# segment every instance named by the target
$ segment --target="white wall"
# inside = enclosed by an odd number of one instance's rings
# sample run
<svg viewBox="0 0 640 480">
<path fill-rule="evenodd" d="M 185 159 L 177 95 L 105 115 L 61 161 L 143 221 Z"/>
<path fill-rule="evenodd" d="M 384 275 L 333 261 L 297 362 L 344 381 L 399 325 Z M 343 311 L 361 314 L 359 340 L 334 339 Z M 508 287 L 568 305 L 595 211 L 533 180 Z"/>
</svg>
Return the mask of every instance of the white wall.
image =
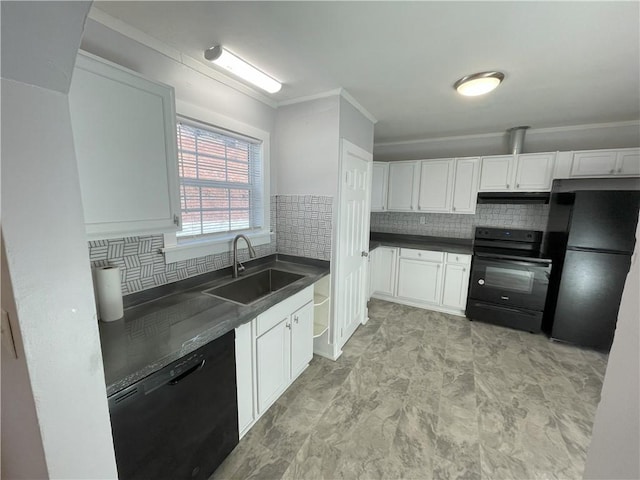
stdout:
<svg viewBox="0 0 640 480">
<path fill-rule="evenodd" d="M 584 474 L 584 479 L 640 479 L 640 303 L 640 222 L 636 232 L 636 243 L 632 265 L 625 284 L 620 308 L 615 336 L 609 358 L 599 406 L 597 411 Z"/>
<path fill-rule="evenodd" d="M 284 195 L 320 195 L 337 196 L 338 183 L 340 96 L 337 95 L 280 107 L 277 112 L 276 131 L 272 161 L 275 166 L 274 176 L 276 189 L 271 192 Z"/>
<path fill-rule="evenodd" d="M 347 100 L 341 96 L 340 99 L 340 137 L 344 138 L 368 152 L 373 154 L 374 138 L 374 124 L 368 119 Z"/>
<path fill-rule="evenodd" d="M 16 433 L 16 421 L 2 422 L 2 469 L 7 478 L 30 478 L 41 476 L 44 464 L 49 478 L 81 479 L 115 478 L 117 473 L 113 449 L 96 315 L 67 96 L 71 72 L 89 4 L 85 2 L 2 2 L 2 225 L 7 269 L 13 292 L 13 301 L 4 291 L 2 300 L 12 312 L 21 360 L 5 365 L 6 355 L 3 351 L 3 372 L 7 366 L 8 376 L 2 378 L 2 411 L 11 415 L 25 413 L 25 431 Z M 33 429 L 34 409 L 40 431 L 40 443 Z M 28 466 L 26 456 L 32 456 L 34 465 Z M 34 400 L 21 403 L 31 392 Z M 44 68 L 32 64 L 44 61 Z M 20 450 L 22 455 L 9 455 Z"/>
<path fill-rule="evenodd" d="M 604 124 L 538 129 L 532 128 L 526 131 L 523 153 L 554 151 L 586 150 L 590 149 L 640 147 L 640 123 L 635 121 Z M 509 146 L 509 135 L 505 132 L 490 134 L 443 138 L 409 142 L 383 143 L 374 145 L 374 160 L 379 161 L 410 160 L 430 158 L 494 155 L 510 153 Z"/>
</svg>

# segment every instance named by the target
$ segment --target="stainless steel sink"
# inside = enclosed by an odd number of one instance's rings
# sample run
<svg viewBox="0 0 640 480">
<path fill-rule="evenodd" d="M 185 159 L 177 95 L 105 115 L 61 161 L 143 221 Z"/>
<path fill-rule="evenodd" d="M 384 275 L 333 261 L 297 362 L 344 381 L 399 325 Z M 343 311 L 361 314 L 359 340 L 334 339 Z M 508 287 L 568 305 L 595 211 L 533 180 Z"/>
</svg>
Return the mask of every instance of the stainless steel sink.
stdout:
<svg viewBox="0 0 640 480">
<path fill-rule="evenodd" d="M 266 296 L 283 288 L 304 277 L 303 275 L 293 273 L 275 269 L 268 269 L 263 271 L 244 277 L 224 285 L 203 291 L 203 293 L 245 305 L 248 305 Z"/>
</svg>

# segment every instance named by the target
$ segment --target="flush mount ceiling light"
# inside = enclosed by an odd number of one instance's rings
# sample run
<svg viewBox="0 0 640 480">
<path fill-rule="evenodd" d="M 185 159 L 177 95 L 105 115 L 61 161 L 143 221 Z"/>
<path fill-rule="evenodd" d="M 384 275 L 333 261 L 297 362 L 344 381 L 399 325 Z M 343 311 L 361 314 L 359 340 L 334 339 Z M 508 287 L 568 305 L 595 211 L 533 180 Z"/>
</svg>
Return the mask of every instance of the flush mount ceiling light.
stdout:
<svg viewBox="0 0 640 480">
<path fill-rule="evenodd" d="M 468 96 L 476 96 L 485 94 L 495 89 L 503 80 L 505 76 L 502 72 L 492 71 L 488 72 L 483 72 L 470 75 L 464 77 L 455 82 L 454 87 L 461 95 Z"/>
<path fill-rule="evenodd" d="M 211 62 L 224 68 L 235 75 L 245 80 L 270 93 L 275 93 L 281 90 L 282 84 L 222 47 L 218 45 L 204 51 L 204 57 Z"/>
</svg>

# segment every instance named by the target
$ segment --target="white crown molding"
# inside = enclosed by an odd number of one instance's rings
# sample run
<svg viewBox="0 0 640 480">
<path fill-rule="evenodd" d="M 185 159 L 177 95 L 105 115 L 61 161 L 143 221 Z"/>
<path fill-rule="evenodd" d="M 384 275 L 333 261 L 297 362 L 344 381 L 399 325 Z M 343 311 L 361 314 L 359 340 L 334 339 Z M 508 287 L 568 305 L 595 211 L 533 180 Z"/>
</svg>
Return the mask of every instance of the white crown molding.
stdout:
<svg viewBox="0 0 640 480">
<path fill-rule="evenodd" d="M 348 92 L 343 87 L 315 94 L 282 101 L 278 102 L 278 107 L 292 105 L 329 97 L 340 96 L 348 102 L 364 116 L 374 124 L 377 123 L 377 119 L 368 111 Z"/>
<path fill-rule="evenodd" d="M 192 57 L 184 54 L 178 50 L 126 23 L 102 11 L 93 5 L 90 11 L 88 17 L 96 22 L 162 54 L 187 67 L 203 75 L 221 83 L 255 99 L 273 108 L 277 108 L 278 104 L 275 100 L 264 95 L 241 82 L 218 71 L 209 67 L 203 63 Z"/>
<path fill-rule="evenodd" d="M 604 123 L 553 127 L 539 128 L 531 128 L 527 130 L 527 136 L 543 134 L 568 132 L 571 131 L 578 131 L 593 130 L 611 128 L 636 127 L 640 128 L 640 121 L 636 120 L 624 121 Z M 506 131 L 502 132 L 496 132 L 481 134 L 464 135 L 430 138 L 418 139 L 405 141 L 379 142 L 374 143 L 374 147 L 380 147 L 437 143 L 442 142 L 461 141 L 466 140 L 496 138 L 505 136 Z"/>
</svg>

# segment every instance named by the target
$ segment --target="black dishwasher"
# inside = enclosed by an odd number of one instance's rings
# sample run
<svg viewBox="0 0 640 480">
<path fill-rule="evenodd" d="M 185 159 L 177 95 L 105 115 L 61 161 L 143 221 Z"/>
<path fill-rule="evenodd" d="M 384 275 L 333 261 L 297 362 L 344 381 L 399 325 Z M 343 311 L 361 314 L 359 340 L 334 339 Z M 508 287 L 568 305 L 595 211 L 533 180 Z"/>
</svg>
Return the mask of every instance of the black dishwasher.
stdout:
<svg viewBox="0 0 640 480">
<path fill-rule="evenodd" d="M 110 397 L 109 406 L 119 480 L 138 479 L 207 479 L 238 443 L 237 398 L 235 364 L 235 331 L 228 333 Z"/>
</svg>

